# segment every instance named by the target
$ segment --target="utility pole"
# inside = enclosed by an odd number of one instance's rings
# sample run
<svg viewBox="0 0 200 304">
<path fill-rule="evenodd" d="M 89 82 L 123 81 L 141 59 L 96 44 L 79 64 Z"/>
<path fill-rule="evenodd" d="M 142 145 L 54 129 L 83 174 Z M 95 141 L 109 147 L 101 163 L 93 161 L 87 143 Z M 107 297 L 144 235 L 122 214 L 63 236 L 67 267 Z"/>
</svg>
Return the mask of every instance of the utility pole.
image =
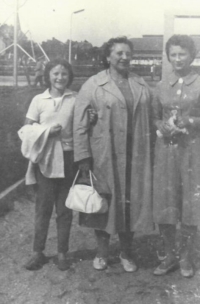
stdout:
<svg viewBox="0 0 200 304">
<path fill-rule="evenodd" d="M 18 63 L 17 46 L 18 30 L 18 0 L 15 0 L 15 7 L 14 24 L 14 50 L 13 67 L 13 74 L 14 82 L 14 86 L 17 87 L 18 83 L 17 79 L 18 77 Z"/>
<path fill-rule="evenodd" d="M 69 48 L 69 62 L 71 65 L 71 52 L 72 38 L 72 18 L 73 14 L 72 12 L 70 19 L 70 33 Z"/>
</svg>

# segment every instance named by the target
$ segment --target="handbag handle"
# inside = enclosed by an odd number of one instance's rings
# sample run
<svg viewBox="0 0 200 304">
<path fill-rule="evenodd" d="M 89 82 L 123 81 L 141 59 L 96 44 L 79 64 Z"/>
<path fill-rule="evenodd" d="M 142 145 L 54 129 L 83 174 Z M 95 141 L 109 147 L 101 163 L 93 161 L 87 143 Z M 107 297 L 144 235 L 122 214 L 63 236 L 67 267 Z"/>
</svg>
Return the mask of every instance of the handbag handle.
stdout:
<svg viewBox="0 0 200 304">
<path fill-rule="evenodd" d="M 78 170 L 75 177 L 73 182 L 72 186 L 73 188 L 78 177 L 80 170 Z"/>
<path fill-rule="evenodd" d="M 96 181 L 97 179 L 91 170 L 89 170 L 90 180 L 90 181 L 92 188 L 94 188 L 93 185 L 92 176 Z M 74 187 L 76 181 L 80 172 L 80 170 L 78 170 L 75 177 L 73 182 L 72 187 Z"/>
<path fill-rule="evenodd" d="M 92 176 L 96 181 L 97 179 L 91 170 L 89 170 L 90 178 L 90 180 L 92 188 L 94 188 L 93 185 Z"/>
</svg>

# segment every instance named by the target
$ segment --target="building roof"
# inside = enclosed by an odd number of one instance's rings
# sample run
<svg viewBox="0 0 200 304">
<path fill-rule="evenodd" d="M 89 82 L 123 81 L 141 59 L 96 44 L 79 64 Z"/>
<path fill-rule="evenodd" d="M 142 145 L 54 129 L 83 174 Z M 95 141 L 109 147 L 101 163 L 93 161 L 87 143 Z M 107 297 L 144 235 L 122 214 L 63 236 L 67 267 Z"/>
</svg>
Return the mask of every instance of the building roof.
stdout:
<svg viewBox="0 0 200 304">
<path fill-rule="evenodd" d="M 131 38 L 130 40 L 132 41 L 135 53 L 140 52 L 151 52 L 162 53 L 163 47 L 163 36 L 159 35 L 145 35 L 141 38 Z M 200 55 L 200 36 L 198 35 L 194 35 L 190 37 L 192 37 L 195 43 L 198 55 Z"/>
<path fill-rule="evenodd" d="M 161 36 L 153 36 L 149 37 L 145 36 L 141 38 L 134 38 L 130 39 L 133 45 L 134 50 L 135 52 L 140 51 L 153 51 L 162 52 L 163 44 L 163 37 Z"/>
</svg>

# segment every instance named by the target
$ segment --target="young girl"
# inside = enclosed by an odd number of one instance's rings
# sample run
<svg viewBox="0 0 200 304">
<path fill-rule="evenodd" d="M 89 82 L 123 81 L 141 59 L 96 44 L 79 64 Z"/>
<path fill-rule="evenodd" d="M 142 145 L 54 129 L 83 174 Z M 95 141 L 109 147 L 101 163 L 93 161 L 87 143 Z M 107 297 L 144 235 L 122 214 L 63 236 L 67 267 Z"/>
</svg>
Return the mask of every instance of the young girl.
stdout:
<svg viewBox="0 0 200 304">
<path fill-rule="evenodd" d="M 47 88 L 45 92 L 34 97 L 27 112 L 25 124 L 32 125 L 41 128 L 47 128 L 48 135 L 43 157 L 34 167 L 34 171 L 37 185 L 37 193 L 35 211 L 35 231 L 33 249 L 33 255 L 26 265 L 26 269 L 31 270 L 35 270 L 40 268 L 46 263 L 47 259 L 44 254 L 45 244 L 47 238 L 48 228 L 54 205 L 55 204 L 57 219 L 56 217 L 58 242 L 57 248 L 58 252 L 58 267 L 61 271 L 70 268 L 66 256 L 68 249 L 69 238 L 72 219 L 72 211 L 65 206 L 65 201 L 69 190 L 72 184 L 74 175 L 73 161 L 73 118 L 76 93 L 71 91 L 69 88 L 73 80 L 73 74 L 71 66 L 68 62 L 62 59 L 57 59 L 47 63 L 44 73 L 44 78 Z"/>
</svg>

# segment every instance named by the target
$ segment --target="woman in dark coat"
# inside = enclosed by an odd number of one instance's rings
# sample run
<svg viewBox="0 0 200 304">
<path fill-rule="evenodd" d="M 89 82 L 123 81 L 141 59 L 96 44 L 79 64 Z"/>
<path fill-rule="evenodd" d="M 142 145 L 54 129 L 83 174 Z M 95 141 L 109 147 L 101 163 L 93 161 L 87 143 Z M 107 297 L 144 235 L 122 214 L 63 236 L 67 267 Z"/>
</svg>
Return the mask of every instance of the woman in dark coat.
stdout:
<svg viewBox="0 0 200 304">
<path fill-rule="evenodd" d="M 128 72 L 133 48 L 131 42 L 125 37 L 109 39 L 105 46 L 105 58 L 108 69 L 103 71 L 92 77 L 83 85 L 76 100 L 74 119 L 74 149 L 75 161 L 79 162 L 79 167 L 83 174 L 92 168 L 97 180 L 95 187 L 100 194 L 107 197 L 109 205 L 109 210 L 106 214 L 89 216 L 81 214 L 81 224 L 95 229 L 98 246 L 98 253 L 93 263 L 94 269 L 103 269 L 107 268 L 108 248 L 110 235 L 118 233 L 121 247 L 120 259 L 125 271 L 132 272 L 136 270 L 136 266 L 131 257 L 130 249 L 134 231 L 150 231 L 153 225 L 152 216 L 152 174 L 151 151 L 151 94 L 149 88 L 142 78 Z M 98 117 L 95 125 L 89 128 L 87 110 L 90 106 L 95 109 Z"/>
<path fill-rule="evenodd" d="M 174 35 L 168 41 L 166 45 L 166 51 L 169 61 L 173 68 L 173 72 L 168 76 L 166 80 L 160 83 L 157 88 L 154 100 L 154 119 L 158 134 L 155 152 L 154 191 L 154 221 L 159 225 L 160 231 L 164 241 L 166 257 L 153 273 L 156 275 L 161 275 L 165 274 L 177 265 L 178 261 L 175 254 L 175 243 L 176 225 L 181 221 L 182 242 L 180 256 L 180 264 L 181 274 L 185 277 L 190 277 L 194 275 L 194 269 L 192 263 L 191 255 L 194 239 L 200 219 L 200 112 L 200 76 L 192 70 L 191 65 L 195 57 L 195 46 L 193 41 L 189 36 L 183 35 Z"/>
</svg>

